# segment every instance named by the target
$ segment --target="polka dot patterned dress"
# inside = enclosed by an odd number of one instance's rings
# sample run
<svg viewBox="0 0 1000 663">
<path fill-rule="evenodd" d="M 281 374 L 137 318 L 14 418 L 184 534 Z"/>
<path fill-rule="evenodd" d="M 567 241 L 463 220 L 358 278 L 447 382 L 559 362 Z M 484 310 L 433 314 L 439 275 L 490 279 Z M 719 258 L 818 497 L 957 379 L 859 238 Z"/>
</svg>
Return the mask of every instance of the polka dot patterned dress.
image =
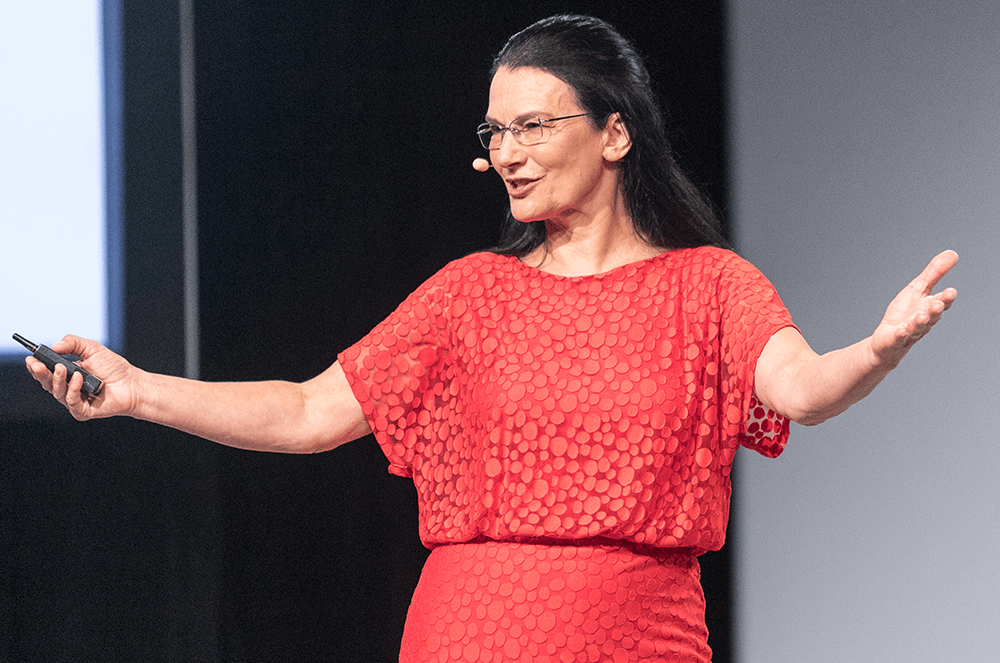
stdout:
<svg viewBox="0 0 1000 663">
<path fill-rule="evenodd" d="M 722 546 L 728 517 L 731 467 L 735 451 L 741 444 L 773 458 L 787 442 L 788 422 L 755 400 L 752 380 L 757 358 L 772 333 L 793 323 L 773 287 L 754 267 L 731 252 L 711 247 L 671 251 L 594 276 L 564 277 L 543 272 L 508 256 L 478 253 L 449 264 L 406 299 L 392 315 L 338 358 L 394 474 L 412 477 L 418 493 L 421 542 L 432 549 L 409 609 L 400 660 L 502 663 L 517 661 L 710 661 L 697 555 Z"/>
</svg>

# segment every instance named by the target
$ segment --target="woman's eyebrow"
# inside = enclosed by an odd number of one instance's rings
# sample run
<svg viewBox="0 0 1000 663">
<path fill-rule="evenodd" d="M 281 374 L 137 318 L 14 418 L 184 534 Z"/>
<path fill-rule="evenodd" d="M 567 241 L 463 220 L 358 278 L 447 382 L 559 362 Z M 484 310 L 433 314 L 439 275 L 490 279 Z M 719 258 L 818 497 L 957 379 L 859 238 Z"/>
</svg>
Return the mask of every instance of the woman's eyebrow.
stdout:
<svg viewBox="0 0 1000 663">
<path fill-rule="evenodd" d="M 553 115 L 550 112 L 537 110 L 530 110 L 530 111 L 522 113 L 516 116 L 513 121 L 520 120 L 529 117 L 537 117 L 541 118 Z M 494 124 L 500 126 L 504 126 L 501 122 L 487 115 L 483 120 L 487 123 Z"/>
</svg>

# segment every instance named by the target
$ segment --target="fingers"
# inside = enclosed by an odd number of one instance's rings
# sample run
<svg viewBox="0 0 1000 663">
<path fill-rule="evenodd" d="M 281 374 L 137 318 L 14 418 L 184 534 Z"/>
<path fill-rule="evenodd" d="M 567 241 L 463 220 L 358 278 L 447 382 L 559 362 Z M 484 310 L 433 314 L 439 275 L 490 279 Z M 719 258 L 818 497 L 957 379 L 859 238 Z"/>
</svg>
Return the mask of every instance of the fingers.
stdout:
<svg viewBox="0 0 1000 663">
<path fill-rule="evenodd" d="M 78 372 L 74 374 L 66 385 L 66 391 L 62 402 L 76 415 L 76 411 L 81 407 L 85 399 L 81 391 L 83 384 L 83 376 Z"/>
<path fill-rule="evenodd" d="M 68 370 L 63 366 L 57 364 L 52 372 L 52 395 L 61 403 L 65 404 L 67 400 L 67 396 L 71 389 L 70 382 L 72 381 L 67 379 Z"/>
<path fill-rule="evenodd" d="M 85 350 L 90 342 L 82 338 L 72 335 L 66 335 L 59 341 L 51 346 L 52 350 L 61 354 L 72 354 L 82 356 Z"/>
<path fill-rule="evenodd" d="M 898 336 L 905 341 L 909 341 L 907 347 L 924 336 L 934 324 L 926 320 L 922 322 L 919 318 L 912 321 L 905 322 L 900 325 Z"/>
<path fill-rule="evenodd" d="M 26 367 L 33 378 L 47 391 L 51 393 L 52 389 L 52 373 L 39 361 L 31 356 L 25 358 Z"/>
<path fill-rule="evenodd" d="M 910 320 L 904 321 L 900 328 L 904 335 L 910 339 L 917 340 L 923 336 L 938 322 L 954 300 L 955 289 L 948 289 L 952 291 L 950 297 L 942 297 L 947 291 L 936 296 L 927 298 L 924 306 L 915 312 Z"/>
<path fill-rule="evenodd" d="M 935 285 L 939 282 L 942 277 L 946 274 L 957 264 L 959 257 L 955 251 L 951 250 L 945 250 L 933 258 L 919 275 L 909 284 L 925 294 L 930 294 Z M 953 292 L 951 299 L 953 300 L 956 293 L 953 289 L 948 289 Z"/>
<path fill-rule="evenodd" d="M 64 366 L 57 365 L 52 372 L 52 378 L 51 382 L 52 388 L 51 393 L 59 402 L 64 402 L 67 389 L 68 389 L 66 377 L 67 377 L 67 372 Z"/>
<path fill-rule="evenodd" d="M 77 372 L 67 381 L 68 372 L 64 365 L 57 364 L 51 372 L 41 361 L 31 357 L 26 357 L 26 364 L 28 371 L 37 382 L 59 402 L 73 411 L 77 410 L 85 400 L 81 390 L 83 385 L 83 375 Z"/>
<path fill-rule="evenodd" d="M 939 301 L 942 302 L 945 310 L 949 309 L 957 296 L 957 291 L 954 287 L 949 287 L 934 297 Z"/>
</svg>

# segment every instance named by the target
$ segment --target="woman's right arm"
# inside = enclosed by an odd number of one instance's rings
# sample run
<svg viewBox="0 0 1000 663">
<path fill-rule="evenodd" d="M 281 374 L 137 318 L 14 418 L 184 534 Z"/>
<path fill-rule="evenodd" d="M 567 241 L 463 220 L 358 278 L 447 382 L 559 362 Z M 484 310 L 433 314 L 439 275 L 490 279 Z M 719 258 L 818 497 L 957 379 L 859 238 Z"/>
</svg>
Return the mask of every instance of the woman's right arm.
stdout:
<svg viewBox="0 0 1000 663">
<path fill-rule="evenodd" d="M 98 343 L 72 336 L 68 336 L 51 347 L 56 352 L 81 356 L 81 366 L 104 380 L 100 395 L 88 401 L 81 394 L 82 376 L 75 375 L 67 384 L 65 367 L 57 366 L 54 374 L 31 356 L 25 361 L 32 376 L 79 420 L 124 415 L 169 426 L 229 446 L 264 451 L 292 453 L 310 453 L 328 450 L 369 433 L 370 429 L 339 364 L 335 363 L 317 377 L 303 383 L 277 381 L 216 383 L 203 382 L 142 371 Z"/>
</svg>

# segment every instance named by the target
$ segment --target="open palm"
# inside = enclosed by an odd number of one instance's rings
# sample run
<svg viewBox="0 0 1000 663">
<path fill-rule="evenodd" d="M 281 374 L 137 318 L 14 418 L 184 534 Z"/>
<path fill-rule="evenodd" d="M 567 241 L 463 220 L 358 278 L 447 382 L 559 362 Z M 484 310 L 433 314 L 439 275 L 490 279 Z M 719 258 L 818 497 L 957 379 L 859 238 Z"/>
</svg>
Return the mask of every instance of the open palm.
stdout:
<svg viewBox="0 0 1000 663">
<path fill-rule="evenodd" d="M 950 307 L 957 295 L 957 291 L 950 287 L 936 294 L 932 294 L 933 289 L 940 280 L 959 260 L 956 252 L 948 250 L 936 255 L 920 274 L 904 288 L 891 302 L 881 322 L 871 337 L 871 350 L 879 360 L 893 366 L 899 362 L 917 340 L 924 336 L 940 319 L 944 311 Z"/>
</svg>

